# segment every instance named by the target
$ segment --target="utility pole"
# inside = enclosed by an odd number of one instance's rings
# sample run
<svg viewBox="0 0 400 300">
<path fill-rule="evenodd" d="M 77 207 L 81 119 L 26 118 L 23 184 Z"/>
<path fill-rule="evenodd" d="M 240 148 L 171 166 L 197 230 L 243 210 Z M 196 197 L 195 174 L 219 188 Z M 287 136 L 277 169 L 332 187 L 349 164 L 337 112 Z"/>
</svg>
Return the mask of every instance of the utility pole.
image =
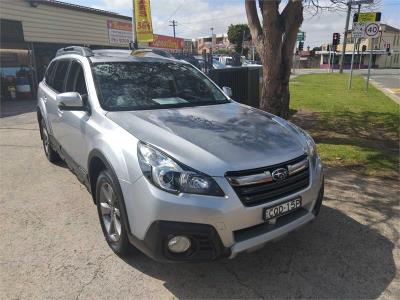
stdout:
<svg viewBox="0 0 400 300">
<path fill-rule="evenodd" d="M 346 22 L 344 32 L 343 44 L 342 48 L 342 52 L 340 60 L 339 73 L 343 73 L 343 65 L 346 48 L 347 42 L 347 35 L 349 23 L 351 11 L 351 2 L 350 0 L 347 4 L 348 9 L 347 10 Z"/>
<path fill-rule="evenodd" d="M 357 42 L 353 37 L 353 48 L 351 60 L 350 74 L 348 84 L 348 89 L 351 89 L 352 83 L 353 72 L 354 58 L 356 45 L 358 44 L 360 39 L 358 37 Z M 358 15 L 360 14 L 361 4 L 362 3 L 358 4 Z"/>
<path fill-rule="evenodd" d="M 168 21 L 172 24 L 168 25 L 173 27 L 173 35 L 175 39 L 176 35 L 175 27 L 179 26 L 177 25 L 177 21 L 175 20 L 171 20 L 173 21 Z"/>
<path fill-rule="evenodd" d="M 213 32 L 214 28 L 212 27 L 210 28 L 211 34 L 211 50 L 213 50 L 214 44 Z"/>
</svg>

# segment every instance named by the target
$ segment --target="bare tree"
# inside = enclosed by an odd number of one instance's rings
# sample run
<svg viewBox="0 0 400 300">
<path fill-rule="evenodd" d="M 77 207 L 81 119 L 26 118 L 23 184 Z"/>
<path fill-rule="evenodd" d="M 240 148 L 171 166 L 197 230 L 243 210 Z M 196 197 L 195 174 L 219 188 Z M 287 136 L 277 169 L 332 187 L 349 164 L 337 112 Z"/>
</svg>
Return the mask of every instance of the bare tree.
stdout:
<svg viewBox="0 0 400 300">
<path fill-rule="evenodd" d="M 298 31 L 303 21 L 303 14 L 304 6 L 310 10 L 314 10 L 315 14 L 321 11 L 326 10 L 330 11 L 334 10 L 339 11 L 345 9 L 347 5 L 347 0 L 331 0 L 327 1 L 315 0 L 285 0 L 286 5 L 280 10 L 281 0 L 245 0 L 245 6 L 248 23 L 252 37 L 253 42 L 257 50 L 260 55 L 263 67 L 263 79 L 260 106 L 260 108 L 287 119 L 289 112 L 289 103 L 290 99 L 289 84 L 290 73 L 293 61 L 293 54 Z M 257 7 L 257 1 L 262 19 L 260 23 L 260 20 Z"/>
<path fill-rule="evenodd" d="M 287 119 L 289 111 L 289 102 L 290 98 L 289 83 L 290 73 L 293 61 L 293 52 L 295 45 L 298 31 L 303 21 L 303 4 L 301 0 L 289 0 L 287 4 L 280 14 L 279 10 L 280 0 L 265 1 L 259 0 L 258 3 L 262 18 L 262 26 L 259 18 L 255 0 L 246 0 L 245 5 L 248 23 L 254 44 L 261 58 L 263 67 L 263 78 L 260 108 Z"/>
<path fill-rule="evenodd" d="M 289 86 L 290 71 L 293 63 L 293 50 L 296 43 L 297 33 L 303 21 L 303 4 L 302 0 L 289 0 L 282 12 L 279 12 L 279 0 L 264 1 L 260 0 L 258 2 L 262 18 L 262 25 L 258 16 L 256 2 L 255 0 L 246 0 L 245 4 L 247 17 L 251 35 L 254 43 L 260 56 L 263 67 L 263 79 L 260 106 L 261 109 L 282 117 L 287 118 L 289 114 L 289 101 L 290 97 Z"/>
</svg>

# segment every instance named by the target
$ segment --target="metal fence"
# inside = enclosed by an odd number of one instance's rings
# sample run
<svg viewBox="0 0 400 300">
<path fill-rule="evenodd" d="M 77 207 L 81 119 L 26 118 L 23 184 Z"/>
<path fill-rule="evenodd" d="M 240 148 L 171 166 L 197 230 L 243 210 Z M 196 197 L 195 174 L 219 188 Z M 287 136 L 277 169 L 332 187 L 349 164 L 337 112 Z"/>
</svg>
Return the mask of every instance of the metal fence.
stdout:
<svg viewBox="0 0 400 300">
<path fill-rule="evenodd" d="M 232 88 L 232 99 L 241 103 L 246 104 L 250 106 L 258 108 L 260 99 L 260 86 L 261 74 L 262 70 L 261 67 L 232 67 L 234 68 L 214 69 L 209 70 L 208 75 L 218 86 L 222 87 L 226 86 Z"/>
</svg>

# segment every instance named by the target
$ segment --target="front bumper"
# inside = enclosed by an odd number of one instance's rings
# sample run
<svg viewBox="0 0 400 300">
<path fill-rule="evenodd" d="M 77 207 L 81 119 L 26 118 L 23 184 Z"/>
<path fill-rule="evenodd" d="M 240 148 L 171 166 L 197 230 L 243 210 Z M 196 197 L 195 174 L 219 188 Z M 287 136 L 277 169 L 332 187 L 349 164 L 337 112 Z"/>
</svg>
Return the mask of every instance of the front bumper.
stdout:
<svg viewBox="0 0 400 300">
<path fill-rule="evenodd" d="M 154 259 L 161 261 L 202 261 L 213 260 L 224 257 L 232 258 L 242 252 L 252 251 L 261 247 L 266 243 L 282 236 L 304 225 L 314 219 L 319 210 L 323 196 L 323 174 L 321 162 L 318 158 L 310 170 L 310 184 L 306 189 L 286 197 L 265 204 L 252 207 L 245 207 L 242 203 L 225 178 L 217 177 L 215 179 L 225 193 L 226 197 L 218 197 L 182 194 L 177 196 L 162 191 L 150 184 L 145 178 L 141 178 L 134 184 L 126 182 L 121 182 L 130 228 L 130 240 L 135 246 Z M 296 197 L 302 197 L 302 208 L 290 214 L 277 218 L 275 222 L 265 222 L 262 217 L 263 207 L 272 206 Z M 175 235 L 184 235 L 189 236 L 195 246 L 194 250 L 187 255 L 175 255 L 168 251 L 166 247 L 168 239 Z"/>
</svg>

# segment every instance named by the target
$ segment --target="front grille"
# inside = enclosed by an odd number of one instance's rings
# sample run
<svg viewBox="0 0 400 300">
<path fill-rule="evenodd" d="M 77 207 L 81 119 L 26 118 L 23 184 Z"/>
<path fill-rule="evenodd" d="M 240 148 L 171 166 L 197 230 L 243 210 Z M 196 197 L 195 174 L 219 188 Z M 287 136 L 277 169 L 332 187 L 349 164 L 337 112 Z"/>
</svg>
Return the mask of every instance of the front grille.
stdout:
<svg viewBox="0 0 400 300">
<path fill-rule="evenodd" d="M 250 170 L 226 172 L 226 177 L 244 205 L 247 206 L 254 206 L 270 202 L 277 199 L 293 194 L 308 187 L 309 183 L 309 163 L 306 154 L 294 159 L 283 163 L 261 168 L 254 169 Z M 272 174 L 274 170 L 280 169 L 281 168 L 286 169 L 289 173 L 288 177 L 286 179 L 279 181 L 274 181 L 271 176 L 265 176 L 264 180 L 260 180 L 260 176 L 264 174 Z M 298 168 L 296 172 L 292 167 L 301 164 L 303 168 Z M 252 182 L 249 178 L 257 178 L 257 181 Z M 288 171 L 292 170 L 292 173 Z"/>
</svg>

